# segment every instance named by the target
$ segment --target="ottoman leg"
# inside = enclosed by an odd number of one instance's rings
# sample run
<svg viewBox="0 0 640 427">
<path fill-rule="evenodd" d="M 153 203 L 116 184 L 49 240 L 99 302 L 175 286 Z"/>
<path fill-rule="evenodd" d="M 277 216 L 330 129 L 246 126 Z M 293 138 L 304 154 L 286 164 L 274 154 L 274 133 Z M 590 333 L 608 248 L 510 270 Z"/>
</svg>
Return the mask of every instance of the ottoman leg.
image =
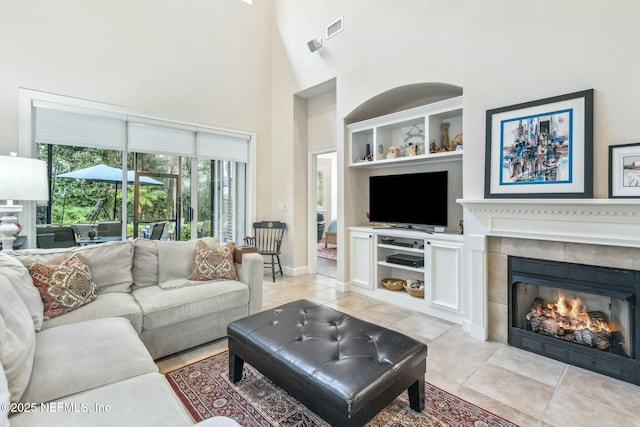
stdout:
<svg viewBox="0 0 640 427">
<path fill-rule="evenodd" d="M 408 388 L 409 401 L 411 409 L 418 412 L 422 412 L 424 408 L 425 404 L 425 396 L 424 379 L 420 378 Z"/>
<path fill-rule="evenodd" d="M 229 380 L 235 383 L 242 379 L 244 360 L 235 354 L 236 353 L 229 352 Z"/>
</svg>

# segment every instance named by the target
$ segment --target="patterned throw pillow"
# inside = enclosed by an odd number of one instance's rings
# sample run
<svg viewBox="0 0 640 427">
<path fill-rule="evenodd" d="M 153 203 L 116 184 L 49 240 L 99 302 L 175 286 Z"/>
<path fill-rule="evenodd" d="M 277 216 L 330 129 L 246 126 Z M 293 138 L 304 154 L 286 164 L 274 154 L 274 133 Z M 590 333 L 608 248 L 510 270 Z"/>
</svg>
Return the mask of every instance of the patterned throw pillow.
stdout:
<svg viewBox="0 0 640 427">
<path fill-rule="evenodd" d="M 233 258 L 233 245 L 228 245 L 215 250 L 210 249 L 205 242 L 199 241 L 194 252 L 194 257 L 192 265 L 192 271 L 187 280 L 203 281 L 220 279 L 233 280 L 237 280 L 238 278 L 236 267 Z"/>
<path fill-rule="evenodd" d="M 89 268 L 81 254 L 75 254 L 60 265 L 52 265 L 40 263 L 33 263 L 28 268 L 33 280 L 34 285 L 38 288 L 42 300 L 44 304 L 44 320 L 48 320 L 88 304 L 96 298 L 96 287 Z"/>
</svg>

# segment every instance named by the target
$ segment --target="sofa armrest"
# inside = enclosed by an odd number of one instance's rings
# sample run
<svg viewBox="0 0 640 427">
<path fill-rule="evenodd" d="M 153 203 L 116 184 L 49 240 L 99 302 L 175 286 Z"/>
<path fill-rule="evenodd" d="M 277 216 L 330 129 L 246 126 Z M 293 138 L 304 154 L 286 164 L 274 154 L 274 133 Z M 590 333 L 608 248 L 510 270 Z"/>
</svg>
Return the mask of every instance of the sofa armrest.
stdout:
<svg viewBox="0 0 640 427">
<path fill-rule="evenodd" d="M 248 285 L 250 290 L 250 295 L 249 310 L 250 314 L 256 313 L 262 310 L 262 305 L 263 284 L 264 276 L 264 259 L 260 254 L 256 253 L 243 254 L 242 264 L 236 263 L 236 267 L 240 281 Z"/>
</svg>

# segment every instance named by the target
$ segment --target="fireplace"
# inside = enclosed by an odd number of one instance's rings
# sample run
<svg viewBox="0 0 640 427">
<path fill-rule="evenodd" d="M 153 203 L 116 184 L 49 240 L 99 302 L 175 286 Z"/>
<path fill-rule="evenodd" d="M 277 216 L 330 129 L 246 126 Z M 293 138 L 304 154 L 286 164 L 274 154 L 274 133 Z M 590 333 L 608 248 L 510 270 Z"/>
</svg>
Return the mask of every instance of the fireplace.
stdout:
<svg viewBox="0 0 640 427">
<path fill-rule="evenodd" d="M 508 260 L 508 341 L 510 345 L 635 384 L 640 384 L 640 364 L 637 360 L 640 341 L 638 328 L 640 317 L 640 312 L 635 306 L 640 293 L 640 271 L 510 256 Z"/>
</svg>

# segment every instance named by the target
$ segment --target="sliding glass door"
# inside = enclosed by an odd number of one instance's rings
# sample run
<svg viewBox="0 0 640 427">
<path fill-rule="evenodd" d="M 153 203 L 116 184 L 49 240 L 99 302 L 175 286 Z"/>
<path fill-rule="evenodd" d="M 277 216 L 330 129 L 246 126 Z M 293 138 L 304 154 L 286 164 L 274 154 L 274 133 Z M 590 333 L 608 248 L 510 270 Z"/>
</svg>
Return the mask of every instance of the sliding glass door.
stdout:
<svg viewBox="0 0 640 427">
<path fill-rule="evenodd" d="M 97 230 L 100 223 L 108 223 L 110 231 L 118 227 L 122 238 L 146 236 L 154 223 L 168 222 L 171 239 L 182 240 L 206 236 L 219 236 L 222 241 L 241 242 L 246 232 L 248 187 L 247 183 L 250 135 L 245 133 L 145 116 L 139 112 L 97 103 L 30 91 L 31 142 L 37 151 L 37 157 L 48 162 L 50 178 L 50 199 L 47 205 L 37 206 L 37 224 L 74 225 L 85 233 Z M 31 147 L 24 152 L 33 153 Z"/>
</svg>

